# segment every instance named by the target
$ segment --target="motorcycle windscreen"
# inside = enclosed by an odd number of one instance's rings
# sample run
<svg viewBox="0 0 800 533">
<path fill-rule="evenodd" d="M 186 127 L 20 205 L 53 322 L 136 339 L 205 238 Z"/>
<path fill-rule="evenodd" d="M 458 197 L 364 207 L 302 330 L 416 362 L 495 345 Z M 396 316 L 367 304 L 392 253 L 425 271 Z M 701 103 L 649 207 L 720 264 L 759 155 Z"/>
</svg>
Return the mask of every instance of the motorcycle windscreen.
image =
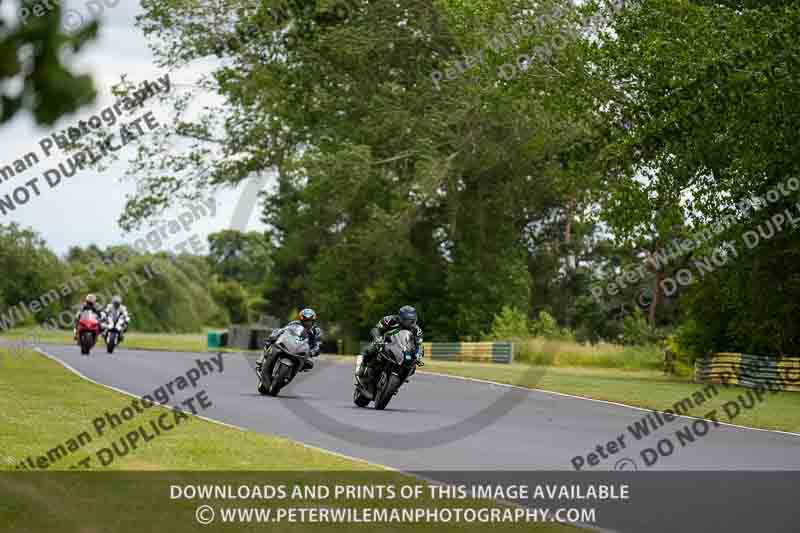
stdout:
<svg viewBox="0 0 800 533">
<path fill-rule="evenodd" d="M 388 355 L 394 359 L 399 364 L 403 364 L 403 363 L 408 355 L 414 353 L 414 343 L 412 333 L 406 330 L 402 330 L 392 335 L 389 338 L 385 348 Z"/>
<path fill-rule="evenodd" d="M 96 322 L 97 318 L 96 314 L 90 311 L 86 310 L 87 311 L 82 311 L 79 317 L 79 320 L 83 322 L 83 321 Z"/>
<path fill-rule="evenodd" d="M 276 345 L 289 354 L 299 356 L 307 356 L 309 351 L 308 341 L 305 335 L 305 331 L 303 327 L 298 325 L 289 326 L 276 340 Z"/>
</svg>

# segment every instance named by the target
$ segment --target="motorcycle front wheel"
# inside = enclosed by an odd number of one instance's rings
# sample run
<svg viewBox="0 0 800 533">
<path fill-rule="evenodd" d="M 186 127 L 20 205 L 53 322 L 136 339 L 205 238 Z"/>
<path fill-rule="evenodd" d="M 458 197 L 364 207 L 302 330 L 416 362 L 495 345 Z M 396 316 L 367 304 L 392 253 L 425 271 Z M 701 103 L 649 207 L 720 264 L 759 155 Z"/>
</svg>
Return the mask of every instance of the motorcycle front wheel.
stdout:
<svg viewBox="0 0 800 533">
<path fill-rule="evenodd" d="M 377 395 L 374 406 L 376 410 L 383 410 L 387 405 L 402 383 L 402 379 L 398 376 L 392 373 L 385 382 L 383 387 L 381 387 Z"/>
<path fill-rule="evenodd" d="M 269 394 L 272 396 L 277 396 L 280 390 L 284 385 L 290 376 L 292 371 L 292 368 L 282 363 L 278 362 L 279 368 L 277 374 L 273 378 L 271 384 L 269 388 Z"/>
<path fill-rule="evenodd" d="M 108 334 L 107 343 L 107 351 L 109 354 L 113 354 L 114 350 L 117 345 L 117 333 L 113 331 Z"/>
</svg>

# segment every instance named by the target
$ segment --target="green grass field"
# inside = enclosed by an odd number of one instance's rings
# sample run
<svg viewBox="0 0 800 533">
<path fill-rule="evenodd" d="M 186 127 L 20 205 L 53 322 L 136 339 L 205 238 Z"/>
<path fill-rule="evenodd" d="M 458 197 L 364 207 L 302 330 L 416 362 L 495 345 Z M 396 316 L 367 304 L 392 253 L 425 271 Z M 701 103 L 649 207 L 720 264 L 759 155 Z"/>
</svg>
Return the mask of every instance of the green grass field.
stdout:
<svg viewBox="0 0 800 533">
<path fill-rule="evenodd" d="M 157 528 L 175 533 L 198 530 L 194 512 L 199 503 L 191 500 L 171 500 L 168 486 L 177 483 L 199 483 L 303 486 L 345 484 L 425 484 L 418 479 L 363 462 L 318 450 L 281 438 L 231 428 L 193 417 L 104 467 L 92 461 L 91 472 L 62 472 L 131 431 L 168 410 L 155 406 L 101 436 L 93 429 L 92 420 L 108 411 L 117 411 L 132 403 L 130 397 L 87 382 L 39 354 L 29 352 L 16 357 L 0 359 L 0 410 L 3 430 L 0 434 L 0 483 L 0 521 L 3 531 L 90 531 L 141 532 Z M 457 523 L 378 524 L 374 523 L 318 524 L 281 522 L 280 532 L 361 530 L 383 532 L 398 531 L 463 531 L 468 525 Z M 220 505 L 277 509 L 281 507 L 337 507 L 401 509 L 410 505 L 409 501 L 364 499 L 287 502 L 258 499 L 254 501 L 211 502 Z M 84 432 L 89 433 L 94 439 L 63 457 L 56 457 L 45 470 L 50 475 L 14 470 L 27 456 L 38 457 Z M 493 501 L 435 499 L 424 494 L 412 504 L 427 509 L 488 507 L 508 509 Z M 493 525 L 496 531 L 576 532 L 576 528 L 558 523 L 519 523 Z M 237 531 L 264 530 L 265 524 L 236 524 Z M 151 472 L 146 474 L 124 474 L 119 471 Z"/>
</svg>

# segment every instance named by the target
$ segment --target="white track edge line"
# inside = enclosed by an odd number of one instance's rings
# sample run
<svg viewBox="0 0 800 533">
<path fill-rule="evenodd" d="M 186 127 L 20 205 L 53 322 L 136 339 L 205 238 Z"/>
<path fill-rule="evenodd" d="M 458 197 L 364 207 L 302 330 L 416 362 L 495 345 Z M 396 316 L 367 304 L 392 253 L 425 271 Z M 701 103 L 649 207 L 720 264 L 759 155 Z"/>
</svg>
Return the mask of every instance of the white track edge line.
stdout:
<svg viewBox="0 0 800 533">
<path fill-rule="evenodd" d="M 438 485 L 447 485 L 447 483 L 420 475 L 348 455 L 285 437 L 278 436 L 309 449 L 390 471 Z M 64 361 L 53 355 L 46 352 L 37 346 L 34 351 L 56 362 L 86 381 L 122 394 L 137 398 L 141 398 L 138 395 L 113 386 L 101 383 L 85 375 Z M 200 415 L 185 413 L 208 422 L 217 424 L 245 432 L 250 432 L 265 435 L 262 433 Z M 599 528 L 590 524 L 575 523 L 584 529 L 604 533 L 617 533 L 612 530 Z M 513 507 L 527 508 L 521 504 L 500 499 L 495 500 Z M 164 403 L 159 406 L 169 409 Z M 561 525 L 572 525 L 567 522 Z M 428 374 L 441 375 L 433 373 Z"/>
<path fill-rule="evenodd" d="M 64 361 L 53 355 L 48 353 L 38 347 L 33 350 L 58 363 L 81 378 L 91 383 L 137 399 L 141 398 L 140 396 L 125 390 L 99 382 L 85 375 Z M 402 473 L 400 470 L 359 458 L 354 457 L 338 452 L 315 446 L 278 435 L 272 435 L 301 445 L 306 448 L 322 452 L 342 458 L 365 464 L 379 468 L 390 470 Z M 186 414 L 203 420 L 209 422 L 245 432 L 250 432 L 264 435 L 264 433 L 256 432 L 249 429 L 211 418 L 201 415 L 189 413 L 182 411 Z M 170 410 L 170 406 L 163 404 L 158 405 Z"/>
<path fill-rule="evenodd" d="M 657 409 L 650 409 L 611 401 L 592 398 L 560 392 L 536 388 L 525 387 L 517 385 L 502 383 L 475 378 L 421 370 L 419 373 L 454 379 L 458 379 L 477 382 L 487 384 L 519 389 L 530 392 L 532 391 L 584 400 L 612 405 L 647 412 L 664 412 Z M 740 429 L 779 434 L 800 437 L 800 433 L 738 425 L 727 422 L 717 421 L 718 424 Z M 686 415 L 673 414 L 673 416 L 695 420 L 708 420 L 701 417 Z"/>
</svg>

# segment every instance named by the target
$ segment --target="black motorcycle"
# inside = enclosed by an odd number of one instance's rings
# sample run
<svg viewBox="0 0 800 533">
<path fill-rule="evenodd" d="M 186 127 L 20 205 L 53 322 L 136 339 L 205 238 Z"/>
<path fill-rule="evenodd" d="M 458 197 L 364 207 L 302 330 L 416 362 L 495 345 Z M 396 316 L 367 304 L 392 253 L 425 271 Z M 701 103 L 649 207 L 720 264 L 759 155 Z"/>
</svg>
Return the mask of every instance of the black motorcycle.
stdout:
<svg viewBox="0 0 800 533">
<path fill-rule="evenodd" d="M 399 330 L 385 334 L 385 343 L 378 351 L 377 355 L 365 370 L 364 375 L 360 377 L 356 374 L 353 401 L 358 407 L 365 407 L 374 400 L 374 409 L 383 410 L 400 388 L 416 371 L 416 367 L 424 364 L 416 357 L 416 347 L 412 333 L 406 330 Z"/>
<path fill-rule="evenodd" d="M 277 396 L 280 390 L 294 379 L 298 372 L 304 368 L 305 362 L 310 356 L 310 347 L 307 336 L 303 327 L 299 325 L 293 325 L 287 327 L 276 340 L 265 355 L 264 362 L 259 371 L 259 382 L 258 391 L 263 395 Z"/>
</svg>

